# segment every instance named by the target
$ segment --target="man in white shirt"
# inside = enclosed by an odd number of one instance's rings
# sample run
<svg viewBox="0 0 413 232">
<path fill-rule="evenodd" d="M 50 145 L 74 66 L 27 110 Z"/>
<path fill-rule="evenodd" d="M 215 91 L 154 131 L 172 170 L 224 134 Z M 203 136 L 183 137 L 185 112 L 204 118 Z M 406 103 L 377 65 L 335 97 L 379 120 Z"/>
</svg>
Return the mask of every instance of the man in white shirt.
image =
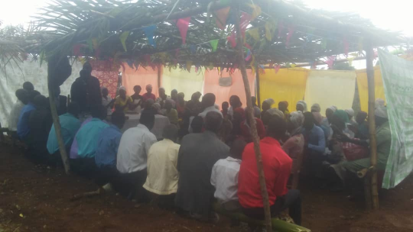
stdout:
<svg viewBox="0 0 413 232">
<path fill-rule="evenodd" d="M 10 113 L 8 120 L 8 128 L 11 133 L 16 132 L 17 130 L 17 126 L 20 114 L 22 109 L 28 102 L 28 93 L 26 90 L 22 89 L 18 89 L 15 93 L 16 96 L 18 100 L 16 102 L 13 106 L 12 110 Z"/>
<path fill-rule="evenodd" d="M 143 188 L 147 175 L 147 158 L 150 147 L 157 141 L 156 136 L 149 131 L 154 127 L 155 115 L 150 111 L 143 111 L 140 118 L 140 121 L 137 127 L 131 128 L 125 131 L 122 136 L 117 155 L 117 169 L 120 173 L 121 188 L 120 192 L 131 198 L 136 198 L 139 202 L 143 202 L 147 200 L 147 197 Z"/>
<path fill-rule="evenodd" d="M 217 161 L 213 167 L 211 177 L 211 184 L 215 187 L 215 191 L 214 196 L 226 211 L 233 211 L 237 210 L 241 208 L 238 201 L 238 173 L 239 173 L 242 156 L 243 151 L 247 143 L 244 140 L 238 139 L 233 144 L 230 150 L 230 155 L 225 159 L 221 159 Z"/>
<path fill-rule="evenodd" d="M 175 125 L 171 124 L 164 127 L 163 132 L 163 140 L 153 144 L 149 150 L 147 165 L 147 178 L 143 187 L 150 192 L 156 195 L 158 205 L 162 208 L 173 208 L 175 195 L 177 191 L 179 175 L 177 168 L 178 156 L 180 145 L 175 143 L 178 137 L 178 129 Z"/>
<path fill-rule="evenodd" d="M 219 113 L 222 117 L 222 114 L 219 109 L 219 107 L 216 107 L 215 104 L 216 97 L 215 96 L 213 93 L 208 93 L 204 95 L 201 102 L 204 109 L 198 116 L 200 116 L 203 118 L 205 118 L 208 112 L 214 111 Z"/>
<path fill-rule="evenodd" d="M 112 110 L 114 101 L 109 94 L 108 89 L 106 87 L 102 87 L 102 104 L 107 110 L 107 114 L 108 116 L 112 115 Z"/>
</svg>

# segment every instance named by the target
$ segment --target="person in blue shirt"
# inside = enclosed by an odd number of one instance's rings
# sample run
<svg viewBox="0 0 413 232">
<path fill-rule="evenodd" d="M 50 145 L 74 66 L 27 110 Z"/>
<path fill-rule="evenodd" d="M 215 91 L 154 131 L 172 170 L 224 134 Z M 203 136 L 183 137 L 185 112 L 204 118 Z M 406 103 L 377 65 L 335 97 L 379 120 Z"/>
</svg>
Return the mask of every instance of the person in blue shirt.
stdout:
<svg viewBox="0 0 413 232">
<path fill-rule="evenodd" d="M 102 130 L 100 134 L 98 139 L 98 143 L 95 155 L 95 163 L 98 169 L 98 173 L 97 184 L 101 185 L 112 182 L 113 178 L 117 177 L 116 160 L 119 145 L 122 135 L 121 130 L 125 124 L 126 118 L 124 112 L 120 110 L 116 110 L 111 116 L 111 122 L 112 124 L 108 127 Z"/>
<path fill-rule="evenodd" d="M 41 94 L 37 91 L 33 90 L 28 93 L 29 97 L 28 103 L 23 107 L 20 113 L 18 122 L 17 127 L 17 134 L 20 139 L 28 145 L 30 144 L 29 138 L 28 137 L 30 130 L 29 125 L 29 121 L 30 113 L 34 110 L 36 109 L 33 101 L 36 96 L 40 95 Z"/>
<path fill-rule="evenodd" d="M 68 113 L 62 114 L 64 115 L 59 116 L 59 119 L 61 127 L 61 132 L 67 153 L 69 154 L 72 143 L 77 131 L 79 130 L 81 123 L 78 117 L 80 112 L 80 108 L 78 104 L 73 102 L 68 105 Z M 47 148 L 48 152 L 52 157 L 55 162 L 60 163 L 61 161 L 60 152 L 54 125 L 53 125 L 50 130 L 48 137 L 47 144 Z"/>
<path fill-rule="evenodd" d="M 92 119 L 86 124 L 80 128 L 75 137 L 78 147 L 77 154 L 78 152 L 78 158 L 75 165 L 77 170 L 79 174 L 88 176 L 91 174 L 93 174 L 96 168 L 95 161 L 95 155 L 98 145 L 98 140 L 99 136 L 103 130 L 109 127 L 109 124 L 103 121 L 107 117 L 107 112 L 106 108 L 102 105 L 94 105 L 91 109 Z"/>
<path fill-rule="evenodd" d="M 325 159 L 324 155 L 326 146 L 326 140 L 324 132 L 320 127 L 315 125 L 315 120 L 313 114 L 310 112 L 305 112 L 304 114 L 303 135 L 305 139 L 305 150 L 307 150 L 306 155 L 308 161 L 310 173 L 312 175 L 319 175 L 322 168 L 322 163 Z"/>
</svg>

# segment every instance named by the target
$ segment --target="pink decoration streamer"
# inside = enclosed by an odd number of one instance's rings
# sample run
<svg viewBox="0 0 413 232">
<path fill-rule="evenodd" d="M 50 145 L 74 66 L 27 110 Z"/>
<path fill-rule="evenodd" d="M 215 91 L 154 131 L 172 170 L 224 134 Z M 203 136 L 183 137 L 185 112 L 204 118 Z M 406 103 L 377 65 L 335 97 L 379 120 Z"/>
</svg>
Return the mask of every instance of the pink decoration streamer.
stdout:
<svg viewBox="0 0 413 232">
<path fill-rule="evenodd" d="M 182 39 L 183 44 L 187 43 L 186 42 L 186 38 L 189 25 L 189 24 L 191 17 L 186 17 L 188 18 L 184 18 L 178 19 L 176 24 L 180 32 Z"/>
<path fill-rule="evenodd" d="M 333 56 L 329 56 L 327 62 L 326 60 L 326 64 L 327 64 L 329 68 L 333 68 L 334 63 L 335 59 L 335 57 Z"/>
<path fill-rule="evenodd" d="M 245 37 L 245 33 L 246 29 L 249 24 L 251 20 L 251 15 L 247 14 L 248 13 L 243 12 L 241 16 L 240 23 L 240 28 L 243 39 Z"/>
<path fill-rule="evenodd" d="M 277 64 L 278 65 L 274 65 L 274 69 L 276 74 L 278 73 L 281 67 L 281 65 Z"/>
<path fill-rule="evenodd" d="M 290 40 L 294 32 L 294 27 L 290 26 L 288 30 L 288 34 L 286 40 L 286 47 L 289 47 Z"/>
<path fill-rule="evenodd" d="M 226 39 L 232 44 L 230 45 L 234 48 L 235 47 L 237 43 L 236 42 L 236 36 L 234 32 L 230 33 L 232 34 Z"/>
</svg>

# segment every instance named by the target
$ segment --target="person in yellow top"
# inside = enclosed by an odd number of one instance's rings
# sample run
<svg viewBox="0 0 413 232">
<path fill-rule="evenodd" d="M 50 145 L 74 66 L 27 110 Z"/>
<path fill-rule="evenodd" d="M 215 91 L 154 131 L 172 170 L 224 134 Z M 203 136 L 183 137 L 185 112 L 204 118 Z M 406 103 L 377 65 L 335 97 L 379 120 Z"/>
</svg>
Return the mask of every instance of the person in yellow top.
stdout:
<svg viewBox="0 0 413 232">
<path fill-rule="evenodd" d="M 122 110 L 125 112 L 127 112 L 132 104 L 132 98 L 126 94 L 126 88 L 122 86 L 122 87 L 119 88 L 119 94 L 116 98 L 114 104 L 115 110 Z"/>
</svg>

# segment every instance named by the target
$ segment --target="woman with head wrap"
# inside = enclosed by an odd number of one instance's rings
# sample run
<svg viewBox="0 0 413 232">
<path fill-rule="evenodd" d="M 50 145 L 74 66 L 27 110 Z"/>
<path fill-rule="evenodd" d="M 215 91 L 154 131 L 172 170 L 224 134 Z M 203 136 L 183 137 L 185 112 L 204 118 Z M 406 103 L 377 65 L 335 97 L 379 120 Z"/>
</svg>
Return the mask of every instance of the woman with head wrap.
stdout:
<svg viewBox="0 0 413 232">
<path fill-rule="evenodd" d="M 119 95 L 116 97 L 114 105 L 116 111 L 117 110 L 121 110 L 125 112 L 127 112 L 129 109 L 130 104 L 133 102 L 131 97 L 127 96 L 126 92 L 126 88 L 123 86 L 122 85 L 119 89 Z"/>
<path fill-rule="evenodd" d="M 267 126 L 271 117 L 272 116 L 274 115 L 279 117 L 283 119 L 285 119 L 285 116 L 283 112 L 275 108 L 272 108 L 268 110 L 262 115 L 261 121 L 262 120 L 265 126 Z"/>
<path fill-rule="evenodd" d="M 296 106 L 296 110 L 299 111 L 304 112 L 302 113 L 307 112 L 307 105 L 305 101 L 298 101 Z"/>
<path fill-rule="evenodd" d="M 272 105 L 276 102 L 272 99 L 271 98 L 264 100 L 262 104 L 261 120 L 263 118 L 267 110 L 271 109 Z"/>
<path fill-rule="evenodd" d="M 284 116 L 284 120 L 285 118 L 286 122 L 289 117 L 290 111 L 289 113 L 288 106 L 288 102 L 286 101 L 281 101 L 280 103 L 279 101 L 278 108 L 281 112 L 283 112 Z"/>
<path fill-rule="evenodd" d="M 293 159 L 293 163 L 292 172 L 294 174 L 293 183 L 293 188 L 297 187 L 298 181 L 298 174 L 301 167 L 305 141 L 302 133 L 302 127 L 304 120 L 304 116 L 301 111 L 291 112 L 288 122 L 288 130 L 291 136 L 282 146 L 283 150 Z"/>
<path fill-rule="evenodd" d="M 252 136 L 250 130 L 250 124 L 247 118 L 246 117 L 246 113 L 244 109 L 240 107 L 239 107 L 234 110 L 233 131 L 234 134 L 235 132 L 235 135 L 242 136 L 245 140 L 247 143 L 252 142 Z M 261 139 L 265 137 L 266 135 L 266 131 L 263 123 L 261 119 L 255 118 L 257 131 L 258 135 Z"/>
</svg>

